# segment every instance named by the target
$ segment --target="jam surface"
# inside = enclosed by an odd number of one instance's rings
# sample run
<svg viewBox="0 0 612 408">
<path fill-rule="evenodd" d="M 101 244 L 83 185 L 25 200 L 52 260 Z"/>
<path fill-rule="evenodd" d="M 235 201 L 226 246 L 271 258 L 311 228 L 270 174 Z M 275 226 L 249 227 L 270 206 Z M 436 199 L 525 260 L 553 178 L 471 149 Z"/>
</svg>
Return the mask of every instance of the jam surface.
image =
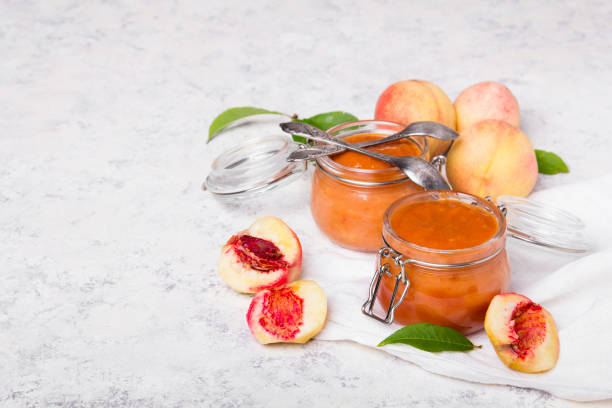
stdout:
<svg viewBox="0 0 612 408">
<path fill-rule="evenodd" d="M 485 243 L 496 234 L 498 227 L 497 220 L 493 215 L 478 207 L 456 200 L 447 199 L 412 203 L 399 209 L 392 216 L 390 220 L 391 226 L 398 236 L 404 240 L 426 248 L 449 250 L 469 248 Z"/>
<path fill-rule="evenodd" d="M 384 169 L 394 167 L 390 164 L 354 151 L 346 151 L 339 154 L 331 156 L 334 161 L 344 166 L 354 168 L 375 170 L 376 169 Z M 419 156 L 421 152 L 418 146 L 408 139 L 401 139 L 399 140 L 367 148 L 367 150 L 384 154 L 395 156 Z M 383 138 L 388 135 L 372 133 L 365 133 L 348 136 L 342 139 L 347 143 L 355 143 L 366 142 Z"/>
</svg>

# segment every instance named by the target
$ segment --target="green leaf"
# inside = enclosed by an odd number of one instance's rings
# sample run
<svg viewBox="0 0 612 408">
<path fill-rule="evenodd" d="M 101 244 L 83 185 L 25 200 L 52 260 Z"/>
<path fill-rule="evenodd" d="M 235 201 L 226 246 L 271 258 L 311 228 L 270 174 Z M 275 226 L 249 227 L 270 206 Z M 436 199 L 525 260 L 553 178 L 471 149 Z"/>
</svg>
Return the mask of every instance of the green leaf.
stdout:
<svg viewBox="0 0 612 408">
<path fill-rule="evenodd" d="M 538 165 L 538 169 L 539 173 L 545 174 L 552 175 L 559 173 L 569 173 L 569 169 L 565 163 L 558 155 L 554 153 L 541 150 L 535 149 L 535 152 Z"/>
<path fill-rule="evenodd" d="M 398 330 L 378 344 L 379 347 L 389 344 L 393 344 L 398 343 L 407 344 L 419 349 L 430 352 L 453 351 L 467 351 L 480 346 L 476 346 L 472 343 L 464 336 L 454 329 L 429 323 L 418 323 L 406 326 Z"/>
<path fill-rule="evenodd" d="M 286 116 L 291 116 L 283 113 L 255 107 L 234 107 L 223 112 L 214 119 L 209 128 L 209 136 L 207 142 L 209 142 L 219 132 L 236 121 L 250 116 L 264 114 L 274 114 Z"/>
<path fill-rule="evenodd" d="M 299 120 L 305 123 L 309 124 L 318 128 L 325 131 L 336 125 L 352 121 L 359 120 L 355 116 L 349 113 L 341 111 L 333 111 L 331 112 L 323 113 L 307 118 Z"/>
<path fill-rule="evenodd" d="M 305 138 L 305 137 L 292 134 L 292 138 L 295 142 L 304 144 L 308 144 L 308 139 Z"/>
<path fill-rule="evenodd" d="M 341 111 L 334 111 L 330 112 L 315 115 L 309 118 L 295 120 L 306 123 L 325 131 L 337 125 L 348 122 L 358 120 L 358 118 L 349 113 Z M 292 135 L 294 141 L 305 144 L 308 142 L 306 138 L 296 135 Z"/>
</svg>

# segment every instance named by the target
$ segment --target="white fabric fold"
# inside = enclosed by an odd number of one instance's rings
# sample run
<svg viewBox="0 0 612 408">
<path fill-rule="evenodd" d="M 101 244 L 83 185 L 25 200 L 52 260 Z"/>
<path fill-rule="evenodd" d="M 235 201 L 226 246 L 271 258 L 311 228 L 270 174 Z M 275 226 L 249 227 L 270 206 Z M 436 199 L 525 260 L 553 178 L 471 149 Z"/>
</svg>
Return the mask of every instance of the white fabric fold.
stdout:
<svg viewBox="0 0 612 408">
<path fill-rule="evenodd" d="M 612 224 L 607 210 L 612 206 L 612 173 L 588 182 L 557 187 L 532 194 L 530 198 L 561 208 L 582 218 L 586 225 L 586 235 L 593 249 L 584 255 L 569 255 L 509 239 L 508 246 L 512 277 L 511 290 L 524 295 L 548 309 L 555 319 L 560 337 L 561 351 L 557 366 L 549 372 L 538 374 L 527 374 L 514 371 L 504 366 L 495 353 L 484 330 L 470 336 L 471 341 L 484 347 L 465 353 L 449 352 L 429 353 L 404 345 L 388 345 L 378 349 L 416 364 L 429 371 L 469 381 L 494 384 L 504 384 L 543 390 L 562 398 L 581 401 L 588 401 L 612 398 Z M 373 347 L 401 326 L 395 325 L 387 326 L 361 314 L 360 309 L 367 296 L 369 283 L 374 271 L 375 256 L 346 250 L 333 245 L 318 232 L 310 217 L 300 217 L 297 221 L 296 230 L 308 237 L 308 242 L 302 239 L 304 250 L 304 270 L 302 278 L 315 280 L 321 284 L 328 296 L 329 313 L 326 327 L 317 338 L 322 341 L 347 340 Z"/>
</svg>

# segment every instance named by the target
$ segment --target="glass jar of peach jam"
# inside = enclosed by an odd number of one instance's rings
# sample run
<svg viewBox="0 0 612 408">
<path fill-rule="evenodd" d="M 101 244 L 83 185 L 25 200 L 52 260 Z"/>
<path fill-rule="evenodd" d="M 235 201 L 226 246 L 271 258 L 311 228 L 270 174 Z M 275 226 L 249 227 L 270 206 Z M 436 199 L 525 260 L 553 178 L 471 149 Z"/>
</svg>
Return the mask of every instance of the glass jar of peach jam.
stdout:
<svg viewBox="0 0 612 408">
<path fill-rule="evenodd" d="M 470 195 L 451 191 L 428 191 L 409 196 L 397 201 L 388 208 L 384 216 L 382 233 L 385 246 L 379 251 L 377 270 L 370 289 L 370 298 L 362 310 L 367 314 L 388 323 L 395 321 L 404 324 L 427 322 L 453 328 L 465 334 L 478 330 L 482 327 L 486 310 L 490 301 L 495 295 L 508 290 L 510 283 L 510 270 L 505 248 L 506 234 L 506 219 L 497 206 L 487 200 Z M 386 312 L 384 319 L 372 313 L 375 298 Z"/>
<path fill-rule="evenodd" d="M 381 238 L 383 214 L 389 205 L 401 197 L 424 190 L 406 177 L 400 170 L 388 164 L 354 152 L 344 152 L 333 156 L 318 158 L 312 181 L 311 210 L 314 219 L 321 231 L 329 237 L 334 243 L 347 248 L 360 251 L 376 252 L 383 243 Z M 354 143 L 382 138 L 402 130 L 404 126 L 390 122 L 368 120 L 341 124 L 327 131 L 331 135 L 349 142 Z M 429 155 L 428 144 L 425 137 L 411 137 L 400 141 L 379 145 L 369 149 L 392 155 L 413 155 L 427 160 Z"/>
</svg>

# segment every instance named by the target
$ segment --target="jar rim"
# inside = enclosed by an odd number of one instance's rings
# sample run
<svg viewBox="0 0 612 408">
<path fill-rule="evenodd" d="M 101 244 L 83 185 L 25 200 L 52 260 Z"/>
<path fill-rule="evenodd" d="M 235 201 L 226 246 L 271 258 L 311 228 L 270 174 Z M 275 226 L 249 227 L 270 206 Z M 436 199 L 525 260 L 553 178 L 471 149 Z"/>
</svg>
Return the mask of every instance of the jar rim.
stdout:
<svg viewBox="0 0 612 408">
<path fill-rule="evenodd" d="M 393 184 L 401 181 L 410 180 L 407 176 L 394 166 L 381 169 L 362 169 L 343 165 L 335 161 L 329 156 L 324 156 L 316 159 L 316 164 L 325 170 L 324 166 L 340 172 L 352 173 L 358 176 L 387 175 L 392 176 L 396 175 L 401 176 L 392 180 L 377 182 L 366 182 L 366 183 L 336 175 L 332 175 L 344 182 L 362 185 L 380 185 Z M 374 127 L 379 126 L 396 127 L 398 132 L 405 127 L 398 123 L 388 121 L 374 120 L 359 120 L 343 123 L 335 126 L 327 130 L 330 135 L 335 136 L 334 133 L 349 130 L 350 132 L 350 127 L 371 125 L 373 129 L 357 129 L 353 132 L 342 136 L 344 138 L 355 134 L 372 133 L 381 133 Z M 423 144 L 421 144 L 411 136 L 405 138 L 409 140 L 420 150 L 419 158 L 426 160 L 429 152 L 429 144 L 426 137 L 422 137 Z M 326 173 L 331 174 L 327 170 Z"/>
<path fill-rule="evenodd" d="M 504 238 L 506 233 L 506 221 L 505 217 L 498 207 L 492 202 L 482 198 L 466 193 L 456 191 L 436 190 L 431 190 L 413 194 L 399 199 L 390 205 L 385 212 L 383 216 L 383 231 L 385 231 L 393 237 L 393 239 L 410 248 L 420 252 L 430 254 L 453 255 L 461 255 L 487 248 Z M 495 234 L 485 242 L 471 247 L 455 249 L 439 249 L 422 246 L 403 239 L 395 232 L 391 225 L 390 219 L 392 214 L 401 206 L 409 202 L 418 202 L 418 200 L 429 196 L 431 199 L 422 201 L 453 200 L 474 203 L 479 207 L 487 211 L 495 217 L 497 222 L 497 230 Z M 402 252 L 391 246 L 389 247 L 400 254 Z M 383 241 L 387 242 L 383 237 Z"/>
</svg>

